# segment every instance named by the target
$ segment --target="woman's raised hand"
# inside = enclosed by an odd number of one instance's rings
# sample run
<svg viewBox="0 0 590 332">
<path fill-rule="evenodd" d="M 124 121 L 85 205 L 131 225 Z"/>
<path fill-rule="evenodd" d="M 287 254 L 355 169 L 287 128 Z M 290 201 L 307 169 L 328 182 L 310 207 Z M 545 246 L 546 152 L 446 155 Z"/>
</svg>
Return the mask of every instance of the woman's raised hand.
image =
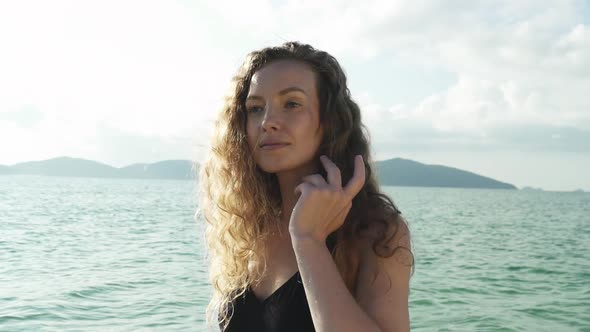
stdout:
<svg viewBox="0 0 590 332">
<path fill-rule="evenodd" d="M 313 174 L 303 178 L 303 182 L 295 188 L 295 194 L 300 193 L 299 198 L 291 214 L 289 225 L 289 230 L 292 238 L 310 238 L 319 242 L 324 243 L 328 235 L 339 228 L 343 223 L 352 205 L 352 200 L 362 188 L 365 182 L 365 170 L 363 158 L 359 154 L 355 158 L 353 176 L 343 189 L 340 169 L 326 156 L 321 156 L 320 159 L 327 172 L 327 181 L 319 174 Z"/>
</svg>

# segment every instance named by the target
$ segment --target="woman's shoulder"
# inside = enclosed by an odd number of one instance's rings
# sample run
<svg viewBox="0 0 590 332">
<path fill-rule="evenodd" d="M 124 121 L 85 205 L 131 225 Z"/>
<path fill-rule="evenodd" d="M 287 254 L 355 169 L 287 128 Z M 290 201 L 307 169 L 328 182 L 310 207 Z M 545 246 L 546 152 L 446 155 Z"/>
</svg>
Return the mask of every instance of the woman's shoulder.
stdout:
<svg viewBox="0 0 590 332">
<path fill-rule="evenodd" d="M 384 289 L 388 289 L 392 282 L 397 282 L 401 285 L 405 285 L 405 281 L 412 273 L 414 262 L 414 257 L 411 249 L 410 232 L 405 220 L 400 215 L 399 219 L 392 223 L 386 228 L 374 225 L 368 229 L 364 236 L 358 238 L 357 242 L 358 250 L 358 272 L 356 282 L 356 296 L 360 298 L 370 294 L 369 298 Z"/>
<path fill-rule="evenodd" d="M 397 215 L 391 220 L 385 223 L 369 223 L 365 229 L 361 231 L 355 240 L 355 244 L 359 257 L 361 263 L 373 261 L 379 258 L 386 258 L 396 253 L 401 248 L 411 252 L 411 246 L 410 231 L 406 221 L 401 215 Z"/>
</svg>

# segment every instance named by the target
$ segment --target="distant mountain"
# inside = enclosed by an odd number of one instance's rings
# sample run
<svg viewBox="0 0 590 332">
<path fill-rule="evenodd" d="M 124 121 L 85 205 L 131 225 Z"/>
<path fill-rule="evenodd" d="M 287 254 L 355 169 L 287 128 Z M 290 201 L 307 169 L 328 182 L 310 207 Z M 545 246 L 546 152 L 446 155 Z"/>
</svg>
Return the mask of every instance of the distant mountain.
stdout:
<svg viewBox="0 0 590 332">
<path fill-rule="evenodd" d="M 109 178 L 148 178 L 171 179 L 194 179 L 193 162 L 186 160 L 171 160 L 158 162 L 150 164 L 134 164 L 121 168 L 117 168 L 101 163 L 94 161 L 76 158 L 66 157 L 59 157 L 53 159 L 20 163 L 12 166 L 4 166 L 0 165 L 0 174 L 28 174 L 54 176 L 90 177 Z"/>
<path fill-rule="evenodd" d="M 14 165 L 11 168 L 18 174 L 30 174 L 56 176 L 91 177 L 117 177 L 117 169 L 111 166 L 94 161 L 67 157 L 61 157 L 42 161 L 37 161 L 25 162 Z"/>
<path fill-rule="evenodd" d="M 438 165 L 429 165 L 410 160 L 399 158 L 387 160 L 377 162 L 377 176 L 381 185 L 398 186 L 416 186 L 439 187 L 481 188 L 500 189 L 517 189 L 514 185 L 502 182 L 470 172 L 450 167 Z"/>
<path fill-rule="evenodd" d="M 24 162 L 11 166 L 0 166 L 0 174 L 30 174 L 56 176 L 92 177 L 113 178 L 174 179 L 194 179 L 197 171 L 193 162 L 186 160 L 169 160 L 149 164 L 145 163 L 134 164 L 121 168 L 117 168 L 101 163 L 89 160 L 66 157 L 60 157 L 43 161 Z M 516 189 L 515 186 L 459 169 L 437 165 L 428 165 L 406 159 L 396 158 L 388 160 L 376 162 L 377 174 L 380 184 L 392 186 L 456 187 L 472 188 Z"/>
</svg>

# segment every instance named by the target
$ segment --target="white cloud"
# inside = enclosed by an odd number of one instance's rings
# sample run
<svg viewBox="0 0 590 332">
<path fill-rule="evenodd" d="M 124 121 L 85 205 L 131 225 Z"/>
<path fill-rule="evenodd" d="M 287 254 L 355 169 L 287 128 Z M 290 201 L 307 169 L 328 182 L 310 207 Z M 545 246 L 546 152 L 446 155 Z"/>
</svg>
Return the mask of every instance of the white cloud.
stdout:
<svg viewBox="0 0 590 332">
<path fill-rule="evenodd" d="M 351 91 L 361 105 L 379 156 L 392 155 L 398 149 L 428 152 L 434 148 L 478 150 L 493 148 L 535 149 L 533 138 L 548 137 L 550 148 L 588 151 L 584 144 L 573 144 L 572 137 L 583 138 L 590 129 L 590 100 L 587 96 L 590 77 L 590 30 L 579 1 L 510 1 L 478 2 L 387 0 L 359 1 L 289 1 L 277 3 L 266 0 L 194 2 L 180 1 L 109 1 L 96 2 L 62 1 L 25 1 L 0 3 L 0 136 L 3 143 L 0 164 L 67 154 L 119 164 L 163 158 L 186 158 L 207 141 L 213 118 L 232 75 L 246 53 L 259 47 L 278 44 L 286 40 L 300 40 L 330 52 L 347 68 L 358 74 L 366 66 L 384 68 L 378 77 L 349 77 L 352 83 L 363 88 Z M 388 85 L 401 86 L 412 78 L 415 87 L 421 78 L 429 79 L 442 71 L 457 80 L 445 87 L 421 91 L 417 99 L 398 95 L 392 100 L 385 92 Z M 388 70 L 394 60 L 399 67 L 410 68 L 402 76 Z M 123 153 L 125 146 L 133 146 L 136 152 Z M 530 130 L 525 139 L 515 133 Z M 111 149 L 115 136 L 122 143 Z M 142 144 L 151 145 L 153 150 L 141 148 Z"/>
<path fill-rule="evenodd" d="M 359 11 L 365 22 L 357 36 L 383 56 L 390 54 L 413 66 L 422 67 L 441 68 L 456 75 L 458 81 L 442 90 L 433 92 L 414 104 L 400 99 L 390 104 L 374 101 L 380 97 L 370 93 L 356 94 L 376 143 L 381 141 L 381 148 L 389 147 L 391 151 L 404 145 L 418 151 L 428 151 L 434 148 L 450 150 L 502 148 L 519 150 L 556 149 L 588 151 L 587 145 L 581 144 L 548 146 L 540 139 L 536 147 L 531 140 L 507 141 L 501 136 L 512 130 L 526 133 L 530 128 L 529 137 L 539 137 L 538 128 L 542 128 L 548 138 L 552 131 L 569 131 L 569 136 L 590 138 L 590 100 L 587 95 L 590 78 L 590 31 L 577 9 L 579 2 L 545 2 L 531 1 L 483 3 L 479 2 L 460 7 L 448 2 L 392 2 L 390 9 L 379 5 L 380 16 L 371 16 L 371 11 Z M 356 45 L 348 43 L 345 52 L 356 53 Z M 381 150 L 380 155 L 387 155 L 392 153 Z"/>
<path fill-rule="evenodd" d="M 8 163 L 31 158 L 35 155 L 46 157 L 73 151 L 68 146 L 77 144 L 78 148 L 73 150 L 81 155 L 91 155 L 93 141 L 97 134 L 97 127 L 101 122 L 130 134 L 172 137 L 180 133 L 209 127 L 206 122 L 211 120 L 233 69 L 227 57 L 209 52 L 207 45 L 201 44 L 206 30 L 196 26 L 192 16 L 180 5 L 170 2 L 111 2 L 63 2 L 13 2 L 0 4 L 0 44 L 4 45 L 0 58 L 0 114 L 12 114 L 0 118 L 0 133 L 4 142 L 10 136 L 15 144 L 10 148 L 13 153 L 5 153 L 1 162 Z M 18 128 L 9 119 L 19 115 L 27 104 L 43 113 L 43 117 L 34 128 Z M 205 139 L 207 130 L 195 130 Z M 26 144 L 31 138 L 38 144 Z"/>
</svg>

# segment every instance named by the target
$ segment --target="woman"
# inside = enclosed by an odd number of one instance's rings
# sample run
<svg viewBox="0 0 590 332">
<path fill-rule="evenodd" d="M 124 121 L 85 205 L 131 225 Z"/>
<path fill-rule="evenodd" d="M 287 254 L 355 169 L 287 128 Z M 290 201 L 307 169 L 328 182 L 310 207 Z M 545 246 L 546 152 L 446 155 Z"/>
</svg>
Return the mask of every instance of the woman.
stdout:
<svg viewBox="0 0 590 332">
<path fill-rule="evenodd" d="M 308 45 L 288 41 L 280 47 L 265 48 L 250 54 L 233 81 L 234 86 L 217 120 L 210 155 L 201 168 L 201 209 L 207 222 L 207 241 L 211 261 L 210 276 L 215 292 L 208 308 L 208 320 L 217 313 L 218 323 L 224 331 L 409 331 L 408 297 L 410 276 L 413 264 L 408 227 L 392 201 L 380 192 L 369 157 L 369 143 L 360 118 L 360 109 L 351 98 L 344 73 L 335 58 Z"/>
</svg>

